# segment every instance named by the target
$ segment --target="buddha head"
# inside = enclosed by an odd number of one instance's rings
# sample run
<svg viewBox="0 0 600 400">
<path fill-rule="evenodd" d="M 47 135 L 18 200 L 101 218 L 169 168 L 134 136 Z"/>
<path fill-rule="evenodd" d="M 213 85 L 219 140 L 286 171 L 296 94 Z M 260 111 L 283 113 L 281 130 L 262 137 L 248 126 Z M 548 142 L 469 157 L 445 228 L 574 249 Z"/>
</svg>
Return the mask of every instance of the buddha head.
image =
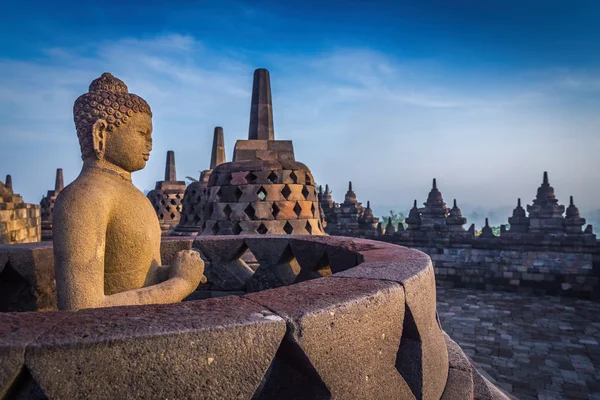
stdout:
<svg viewBox="0 0 600 400">
<path fill-rule="evenodd" d="M 145 100 L 134 94 L 128 93 L 128 89 L 124 82 L 116 78 L 109 73 L 105 73 L 90 83 L 89 92 L 82 95 L 74 102 L 74 119 L 81 150 L 83 160 L 94 158 L 108 162 L 130 172 L 136 171 L 144 168 L 152 148 L 152 112 Z"/>
</svg>

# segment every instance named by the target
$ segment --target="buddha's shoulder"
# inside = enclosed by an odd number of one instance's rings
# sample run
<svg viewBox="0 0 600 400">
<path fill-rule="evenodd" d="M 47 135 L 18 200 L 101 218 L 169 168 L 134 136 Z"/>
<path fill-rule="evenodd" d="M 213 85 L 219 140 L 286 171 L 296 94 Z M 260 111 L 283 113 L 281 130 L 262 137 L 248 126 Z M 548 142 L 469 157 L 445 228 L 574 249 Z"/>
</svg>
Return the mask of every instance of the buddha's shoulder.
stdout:
<svg viewBox="0 0 600 400">
<path fill-rule="evenodd" d="M 115 194 L 115 189 L 109 180 L 93 178 L 86 175 L 81 175 L 62 190 L 57 197 L 55 208 L 68 207 L 70 208 L 75 207 L 80 208 L 88 205 L 94 209 L 99 211 L 99 207 L 105 208 L 109 208 L 109 205 L 113 203 Z"/>
</svg>

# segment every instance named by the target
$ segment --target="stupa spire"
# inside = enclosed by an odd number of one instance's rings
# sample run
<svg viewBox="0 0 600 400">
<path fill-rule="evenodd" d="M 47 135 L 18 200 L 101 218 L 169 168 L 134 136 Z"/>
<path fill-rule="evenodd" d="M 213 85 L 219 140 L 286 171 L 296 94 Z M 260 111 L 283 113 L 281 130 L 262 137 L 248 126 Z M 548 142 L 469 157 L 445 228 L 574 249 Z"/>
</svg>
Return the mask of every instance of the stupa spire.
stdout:
<svg viewBox="0 0 600 400">
<path fill-rule="evenodd" d="M 267 69 L 261 68 L 254 71 L 250 120 L 248 140 L 274 140 L 274 132 L 270 76 Z"/>
<path fill-rule="evenodd" d="M 211 156 L 210 169 L 212 170 L 217 166 L 226 162 L 226 157 L 225 153 L 223 128 L 218 126 L 214 128 L 214 132 L 212 148 Z"/>
<path fill-rule="evenodd" d="M 7 189 L 12 190 L 12 177 L 9 173 L 7 176 L 6 174 L 5 186 Z"/>
<path fill-rule="evenodd" d="M 58 168 L 56 172 L 55 185 L 55 191 L 57 192 L 61 191 L 64 187 L 63 172 L 62 168 Z"/>
<path fill-rule="evenodd" d="M 176 177 L 176 173 L 175 160 L 174 151 L 169 150 L 167 153 L 165 171 L 165 181 L 177 181 Z"/>
</svg>

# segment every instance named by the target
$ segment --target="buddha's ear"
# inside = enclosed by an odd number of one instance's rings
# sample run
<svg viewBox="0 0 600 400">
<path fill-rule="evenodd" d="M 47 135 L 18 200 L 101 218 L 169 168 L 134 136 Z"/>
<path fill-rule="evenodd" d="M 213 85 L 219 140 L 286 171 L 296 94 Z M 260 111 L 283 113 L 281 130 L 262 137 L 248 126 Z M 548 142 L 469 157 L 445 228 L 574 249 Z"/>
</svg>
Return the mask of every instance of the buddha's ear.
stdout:
<svg viewBox="0 0 600 400">
<path fill-rule="evenodd" d="M 107 127 L 108 125 L 106 121 L 102 119 L 98 119 L 94 124 L 92 128 L 93 146 L 96 157 L 100 160 L 104 159 L 104 154 L 106 147 L 106 139 Z"/>
</svg>

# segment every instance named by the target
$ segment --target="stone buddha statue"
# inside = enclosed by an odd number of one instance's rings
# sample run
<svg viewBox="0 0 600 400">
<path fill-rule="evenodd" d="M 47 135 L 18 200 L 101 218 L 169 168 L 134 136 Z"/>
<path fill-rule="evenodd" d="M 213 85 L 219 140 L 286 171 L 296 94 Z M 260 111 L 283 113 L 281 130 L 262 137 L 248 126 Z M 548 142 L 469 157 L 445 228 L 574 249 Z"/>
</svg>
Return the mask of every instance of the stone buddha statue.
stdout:
<svg viewBox="0 0 600 400">
<path fill-rule="evenodd" d="M 61 191 L 55 203 L 53 232 L 56 282 L 59 309 L 66 310 L 113 306 L 179 302 L 196 289 L 199 283 L 206 280 L 203 274 L 204 264 L 196 250 L 186 250 L 178 252 L 169 266 L 161 265 L 160 247 L 161 233 L 156 213 L 145 195 L 132 184 L 131 173 L 144 168 L 152 148 L 152 115 L 150 107 L 142 98 L 128 92 L 127 86 L 109 73 L 105 73 L 89 85 L 89 91 L 78 98 L 74 105 L 74 117 L 84 165 L 77 179 Z"/>
</svg>

